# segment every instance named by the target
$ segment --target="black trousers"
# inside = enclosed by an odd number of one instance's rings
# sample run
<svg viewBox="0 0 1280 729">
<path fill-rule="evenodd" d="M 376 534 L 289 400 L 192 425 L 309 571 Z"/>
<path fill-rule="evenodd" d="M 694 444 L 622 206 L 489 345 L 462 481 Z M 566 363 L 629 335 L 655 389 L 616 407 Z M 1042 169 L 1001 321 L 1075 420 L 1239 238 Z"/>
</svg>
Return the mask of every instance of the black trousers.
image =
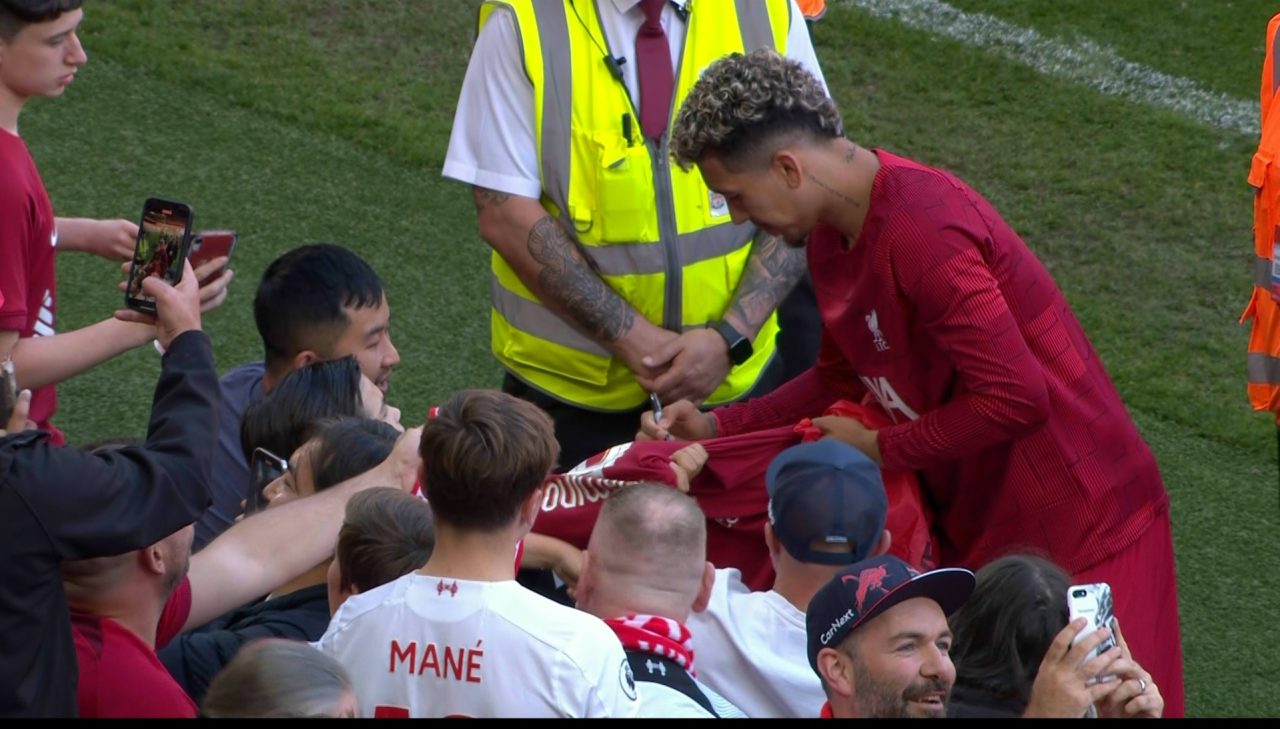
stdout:
<svg viewBox="0 0 1280 729">
<path fill-rule="evenodd" d="M 778 308 L 780 331 L 777 337 L 777 350 L 782 362 L 781 384 L 789 381 L 813 366 L 819 353 L 822 323 L 810 274 L 807 269 L 803 276 Z"/>
<path fill-rule="evenodd" d="M 503 380 L 502 391 L 533 403 L 548 413 L 554 422 L 560 453 L 557 471 L 564 471 L 577 465 L 587 458 L 615 445 L 634 440 L 640 424 L 640 415 L 649 408 L 644 407 L 631 411 L 606 413 L 584 409 L 553 398 L 506 373 Z M 775 356 L 747 397 L 754 397 L 768 393 L 782 383 L 783 366 L 780 357 Z"/>
</svg>

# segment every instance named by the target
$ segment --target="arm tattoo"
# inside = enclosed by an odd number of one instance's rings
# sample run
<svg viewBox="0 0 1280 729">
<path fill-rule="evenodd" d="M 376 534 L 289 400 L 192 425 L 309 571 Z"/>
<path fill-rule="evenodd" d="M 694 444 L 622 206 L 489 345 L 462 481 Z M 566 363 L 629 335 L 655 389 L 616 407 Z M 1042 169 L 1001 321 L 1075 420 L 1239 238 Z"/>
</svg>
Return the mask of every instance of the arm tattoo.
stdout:
<svg viewBox="0 0 1280 729">
<path fill-rule="evenodd" d="M 527 247 L 529 254 L 542 267 L 538 274 L 540 293 L 568 317 L 568 322 L 594 340 L 605 342 L 617 341 L 630 330 L 635 320 L 636 311 L 592 271 L 589 261 L 557 221 L 545 215 L 534 224 L 528 236 Z"/>
<path fill-rule="evenodd" d="M 863 207 L 859 202 L 821 180 L 811 173 L 807 173 L 807 178 L 819 187 L 837 197 L 856 208 Z"/>
<path fill-rule="evenodd" d="M 473 187 L 476 207 L 478 212 L 487 207 L 499 207 L 513 196 L 509 194 L 476 186 L 478 187 Z"/>
<path fill-rule="evenodd" d="M 747 265 L 747 269 L 736 290 L 730 309 L 753 333 L 758 331 L 768 317 L 777 307 L 804 273 L 807 265 L 804 248 L 788 246 L 781 237 L 767 234 L 762 231 L 757 234 Z"/>
</svg>

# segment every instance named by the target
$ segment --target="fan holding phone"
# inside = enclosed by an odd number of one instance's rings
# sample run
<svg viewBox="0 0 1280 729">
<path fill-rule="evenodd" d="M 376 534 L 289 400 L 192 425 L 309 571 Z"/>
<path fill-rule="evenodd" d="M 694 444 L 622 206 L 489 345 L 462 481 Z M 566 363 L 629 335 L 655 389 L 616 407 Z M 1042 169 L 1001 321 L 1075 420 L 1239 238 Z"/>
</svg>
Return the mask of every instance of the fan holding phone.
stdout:
<svg viewBox="0 0 1280 729">
<path fill-rule="evenodd" d="M 1166 703 L 1150 672 L 1133 658 L 1113 612 L 1111 587 L 1105 583 L 1071 584 L 1071 577 L 1055 563 L 1033 555 L 1017 554 L 997 559 L 978 571 L 976 587 L 968 602 L 950 619 L 955 638 L 951 654 L 957 676 L 948 707 L 948 716 L 959 718 L 1036 717 L 1079 718 L 1088 712 L 1109 718 L 1162 716 Z"/>
<path fill-rule="evenodd" d="M 142 293 L 142 281 L 149 276 L 157 276 L 171 284 L 176 284 L 181 278 L 184 260 L 187 256 L 193 213 L 188 204 L 150 197 L 145 204 L 129 274 L 125 303 L 128 308 L 150 313 L 155 313 L 155 299 Z"/>
</svg>

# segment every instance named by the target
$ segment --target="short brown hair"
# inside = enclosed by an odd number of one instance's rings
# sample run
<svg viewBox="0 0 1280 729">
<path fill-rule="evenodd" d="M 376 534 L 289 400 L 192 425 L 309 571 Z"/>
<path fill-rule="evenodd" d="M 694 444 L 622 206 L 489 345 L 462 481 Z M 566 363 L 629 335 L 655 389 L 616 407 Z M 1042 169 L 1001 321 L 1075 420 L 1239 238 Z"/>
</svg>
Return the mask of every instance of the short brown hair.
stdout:
<svg viewBox="0 0 1280 729">
<path fill-rule="evenodd" d="M 499 391 L 473 389 L 460 391 L 449 398 L 425 424 L 420 443 L 423 473 L 423 487 L 437 519 L 454 526 L 483 531 L 492 531 L 508 525 L 515 519 L 520 506 L 544 481 L 559 456 L 551 418 L 535 405 Z"/>
<path fill-rule="evenodd" d="M 375 487 L 357 493 L 348 501 L 336 548 L 336 555 L 339 566 L 339 581 L 342 587 L 355 589 L 364 592 L 392 581 L 423 566 L 429 558 L 434 547 L 435 535 L 432 511 L 429 505 L 419 497 L 391 487 Z"/>
</svg>

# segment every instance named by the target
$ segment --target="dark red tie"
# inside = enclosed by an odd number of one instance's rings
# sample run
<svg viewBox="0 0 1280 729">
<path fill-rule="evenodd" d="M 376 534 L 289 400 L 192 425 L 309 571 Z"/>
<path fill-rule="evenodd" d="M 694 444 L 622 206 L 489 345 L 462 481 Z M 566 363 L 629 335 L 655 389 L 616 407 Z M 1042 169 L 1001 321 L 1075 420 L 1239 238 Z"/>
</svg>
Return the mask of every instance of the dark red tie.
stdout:
<svg viewBox="0 0 1280 729">
<path fill-rule="evenodd" d="M 668 0 L 641 0 L 640 5 L 646 19 L 638 31 L 635 43 L 640 96 L 640 118 L 641 128 L 645 137 L 656 138 L 662 135 L 667 127 L 674 87 L 674 78 L 669 43 L 660 21 L 661 11 Z"/>
</svg>

